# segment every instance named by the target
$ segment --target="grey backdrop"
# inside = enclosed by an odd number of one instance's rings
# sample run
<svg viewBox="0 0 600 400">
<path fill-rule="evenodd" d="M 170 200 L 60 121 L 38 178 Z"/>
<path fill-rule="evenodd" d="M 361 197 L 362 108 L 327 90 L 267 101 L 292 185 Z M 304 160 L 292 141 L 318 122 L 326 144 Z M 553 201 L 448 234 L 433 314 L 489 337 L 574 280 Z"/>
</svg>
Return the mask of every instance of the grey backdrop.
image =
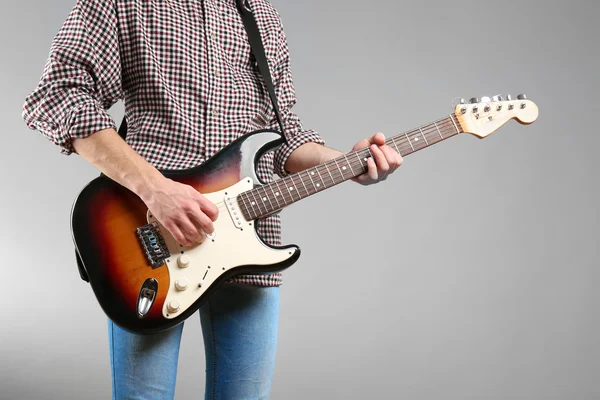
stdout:
<svg viewBox="0 0 600 400">
<path fill-rule="evenodd" d="M 284 210 L 284 241 L 301 244 L 302 259 L 286 273 L 282 293 L 279 345 L 272 399 L 597 399 L 600 395 L 598 256 L 599 200 L 597 153 L 600 142 L 595 122 L 599 109 L 598 1 L 512 1 L 496 2 L 308 0 L 273 0 L 283 18 L 290 46 L 299 102 L 296 109 L 307 127 L 316 128 L 333 148 L 348 149 L 361 138 L 380 130 L 390 136 L 450 113 L 452 98 L 525 92 L 541 110 L 539 121 L 528 127 L 512 122 L 483 141 L 464 134 L 406 158 L 404 166 L 384 183 L 366 188 L 350 182 Z M 0 238 L 3 260 L 1 276 L 0 391 L 1 399 L 107 399 L 111 394 L 106 319 L 88 286 L 77 277 L 69 226 L 69 212 L 76 193 L 99 172 L 77 155 L 66 157 L 38 133 L 27 129 L 21 118 L 22 102 L 39 80 L 52 38 L 74 4 L 74 0 L 3 2 L 0 32 L 2 47 L 0 112 L 2 116 Z M 176 399 L 201 399 L 204 385 L 204 353 L 197 314 L 187 321 L 181 349 Z M 122 117 L 121 103 L 110 110 L 117 123 Z"/>
</svg>

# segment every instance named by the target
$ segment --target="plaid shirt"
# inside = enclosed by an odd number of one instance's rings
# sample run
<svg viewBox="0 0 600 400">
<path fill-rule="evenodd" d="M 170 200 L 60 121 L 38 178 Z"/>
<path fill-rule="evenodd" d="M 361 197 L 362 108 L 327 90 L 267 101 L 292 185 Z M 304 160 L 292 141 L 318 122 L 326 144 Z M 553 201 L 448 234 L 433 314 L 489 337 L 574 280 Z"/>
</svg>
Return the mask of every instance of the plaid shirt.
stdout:
<svg viewBox="0 0 600 400">
<path fill-rule="evenodd" d="M 128 126 L 127 143 L 157 169 L 184 169 L 199 165 L 233 140 L 251 131 L 268 128 L 279 130 L 268 95 L 253 58 L 247 36 L 234 0 L 171 0 L 153 1 L 131 0 L 78 0 L 52 42 L 50 53 L 37 88 L 26 97 L 22 115 L 28 127 L 37 130 L 54 143 L 67 155 L 74 152 L 71 142 L 72 138 L 82 138 L 104 129 L 117 127 L 107 110 L 119 100 L 123 100 Z M 324 143 L 316 131 L 304 130 L 299 119 L 291 110 L 296 101 L 290 66 L 289 52 L 280 17 L 272 5 L 265 0 L 249 0 L 261 33 L 284 122 L 288 143 L 262 157 L 257 166 L 258 175 L 266 182 L 272 181 L 274 172 L 283 177 L 288 173 L 283 167 L 291 152 L 306 142 Z M 280 218 L 276 215 L 257 222 L 258 234 L 269 244 L 280 245 Z M 281 274 L 239 275 L 229 281 L 265 286 L 278 286 L 282 283 Z"/>
</svg>

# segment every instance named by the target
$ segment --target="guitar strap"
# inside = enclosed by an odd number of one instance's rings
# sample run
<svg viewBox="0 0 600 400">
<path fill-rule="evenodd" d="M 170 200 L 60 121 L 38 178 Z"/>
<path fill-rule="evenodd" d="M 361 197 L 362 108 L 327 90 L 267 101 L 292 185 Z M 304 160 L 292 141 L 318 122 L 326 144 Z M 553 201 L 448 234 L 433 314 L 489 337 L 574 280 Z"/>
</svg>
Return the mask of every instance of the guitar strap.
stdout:
<svg viewBox="0 0 600 400">
<path fill-rule="evenodd" d="M 282 117 L 278 105 L 276 94 L 262 40 L 255 17 L 248 4 L 248 0 L 235 0 L 249 39 L 250 46 L 258 67 L 259 72 L 264 82 L 268 92 L 278 124 L 285 142 L 287 142 Z M 125 140 L 127 133 L 126 117 L 124 116 L 118 130 L 119 135 Z"/>
<path fill-rule="evenodd" d="M 253 13 L 249 7 L 248 0 L 235 0 L 249 39 L 250 46 L 258 67 L 259 72 L 262 77 L 268 92 L 278 124 L 280 128 L 283 138 L 287 143 L 282 118 L 278 106 L 276 95 L 261 36 Z M 79 274 L 84 281 L 89 282 L 89 278 L 77 251 L 75 251 Z M 118 133 L 125 141 L 127 133 L 127 127 L 126 118 L 124 115 L 122 121 L 118 129 Z"/>
</svg>

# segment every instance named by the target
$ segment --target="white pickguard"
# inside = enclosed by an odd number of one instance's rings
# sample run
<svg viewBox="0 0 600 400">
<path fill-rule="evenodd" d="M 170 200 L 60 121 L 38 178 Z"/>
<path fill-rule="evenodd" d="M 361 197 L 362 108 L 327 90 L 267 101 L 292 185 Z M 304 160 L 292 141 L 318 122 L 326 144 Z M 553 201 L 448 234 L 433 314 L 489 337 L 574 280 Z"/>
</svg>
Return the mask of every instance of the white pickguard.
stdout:
<svg viewBox="0 0 600 400">
<path fill-rule="evenodd" d="M 170 285 L 162 312 L 165 318 L 175 318 L 186 310 L 226 271 L 237 266 L 248 265 L 268 265 L 282 262 L 292 257 L 297 250 L 293 248 L 285 249 L 273 249 L 262 243 L 255 232 L 254 221 L 247 221 L 238 211 L 242 224 L 241 228 L 234 223 L 233 214 L 229 212 L 225 205 L 225 198 L 235 198 L 239 193 L 252 189 L 253 184 L 251 179 L 247 178 L 224 190 L 203 195 L 218 206 L 219 212 L 218 218 L 214 223 L 215 230 L 212 239 L 208 238 L 200 245 L 190 248 L 182 248 L 163 226 L 148 212 L 148 222 L 157 222 L 171 256 L 165 262 L 170 278 Z M 181 267 L 178 262 L 182 249 L 189 262 L 187 267 Z M 187 283 L 187 288 L 181 290 L 176 287 L 176 282 Z"/>
</svg>

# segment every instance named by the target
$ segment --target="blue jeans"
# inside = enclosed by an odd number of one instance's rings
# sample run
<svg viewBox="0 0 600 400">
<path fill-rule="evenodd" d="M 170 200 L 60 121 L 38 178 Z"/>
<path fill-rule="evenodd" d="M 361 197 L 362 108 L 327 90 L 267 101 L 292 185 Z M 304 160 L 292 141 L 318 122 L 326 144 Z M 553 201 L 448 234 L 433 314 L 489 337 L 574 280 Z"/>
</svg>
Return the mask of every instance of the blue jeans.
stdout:
<svg viewBox="0 0 600 400">
<path fill-rule="evenodd" d="M 204 341 L 206 362 L 206 378 L 205 399 L 215 400 L 238 399 L 268 399 L 273 374 L 277 340 L 279 301 L 279 287 L 261 287 L 226 282 L 199 308 Z M 183 323 L 166 331 L 151 335 L 138 335 L 122 329 L 109 320 L 108 326 L 112 376 L 113 399 L 160 400 L 173 399 L 176 379 L 178 356 Z"/>
</svg>

